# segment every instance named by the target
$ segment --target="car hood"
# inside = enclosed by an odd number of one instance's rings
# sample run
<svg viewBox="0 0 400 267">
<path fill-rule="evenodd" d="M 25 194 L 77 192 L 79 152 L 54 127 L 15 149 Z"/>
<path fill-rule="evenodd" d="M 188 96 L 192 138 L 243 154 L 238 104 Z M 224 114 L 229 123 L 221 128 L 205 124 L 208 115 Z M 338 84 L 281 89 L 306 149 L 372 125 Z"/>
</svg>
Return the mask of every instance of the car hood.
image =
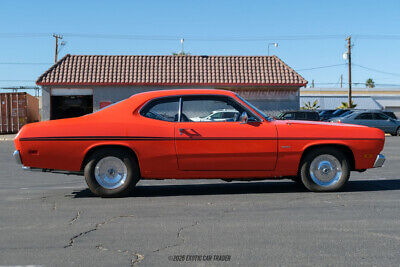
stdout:
<svg viewBox="0 0 400 267">
<path fill-rule="evenodd" d="M 277 121 L 274 122 L 277 128 L 279 138 L 287 138 L 320 139 L 384 139 L 385 137 L 384 132 L 380 129 L 359 125 L 348 124 L 329 122 L 303 121 L 293 120 Z"/>
</svg>

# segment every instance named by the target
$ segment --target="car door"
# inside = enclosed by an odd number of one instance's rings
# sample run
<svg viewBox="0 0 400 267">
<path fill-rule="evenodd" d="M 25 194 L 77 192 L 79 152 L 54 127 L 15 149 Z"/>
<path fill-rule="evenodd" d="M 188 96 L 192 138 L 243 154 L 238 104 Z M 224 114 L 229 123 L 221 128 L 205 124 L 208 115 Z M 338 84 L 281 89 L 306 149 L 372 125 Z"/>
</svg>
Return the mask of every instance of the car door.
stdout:
<svg viewBox="0 0 400 267">
<path fill-rule="evenodd" d="M 182 97 L 181 108 L 180 121 L 176 123 L 175 130 L 175 142 L 179 169 L 183 171 L 197 171 L 268 170 L 274 170 L 277 158 L 277 132 L 274 124 L 263 120 L 254 114 L 230 97 L 210 95 L 212 96 L 199 95 Z M 233 109 L 232 118 L 228 118 L 224 121 L 211 121 L 205 122 L 199 121 L 193 122 L 191 118 L 206 116 L 216 110 L 222 109 Z M 240 123 L 237 113 L 242 114 L 247 111 L 249 118 L 249 123 Z"/>
</svg>

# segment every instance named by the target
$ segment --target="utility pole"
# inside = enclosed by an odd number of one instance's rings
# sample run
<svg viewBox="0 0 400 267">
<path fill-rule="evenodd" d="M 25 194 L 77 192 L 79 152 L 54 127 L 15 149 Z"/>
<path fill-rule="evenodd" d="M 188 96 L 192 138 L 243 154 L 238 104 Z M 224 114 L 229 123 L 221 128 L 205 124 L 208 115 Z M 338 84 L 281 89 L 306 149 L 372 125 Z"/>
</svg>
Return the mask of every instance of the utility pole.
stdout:
<svg viewBox="0 0 400 267">
<path fill-rule="evenodd" d="M 58 47 L 58 41 L 59 39 L 63 39 L 63 36 L 62 35 L 54 34 L 53 33 L 53 37 L 55 38 L 55 63 L 57 63 L 58 53 L 59 52 Z"/>
<path fill-rule="evenodd" d="M 352 86 L 351 69 L 351 36 L 350 36 L 345 39 L 348 41 L 348 50 L 347 54 L 348 60 L 348 67 L 349 85 L 348 98 L 349 106 L 350 108 L 352 101 Z"/>
<path fill-rule="evenodd" d="M 340 88 L 343 88 L 343 74 L 341 74 L 340 79 Z"/>
</svg>

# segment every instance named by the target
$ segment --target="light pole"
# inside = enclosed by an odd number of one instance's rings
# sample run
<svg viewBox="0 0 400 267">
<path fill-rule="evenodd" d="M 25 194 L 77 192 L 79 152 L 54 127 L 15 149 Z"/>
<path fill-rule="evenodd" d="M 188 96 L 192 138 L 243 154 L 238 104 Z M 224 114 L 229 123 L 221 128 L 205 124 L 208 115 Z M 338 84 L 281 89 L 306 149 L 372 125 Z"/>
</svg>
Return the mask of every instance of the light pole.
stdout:
<svg viewBox="0 0 400 267">
<path fill-rule="evenodd" d="M 270 46 L 272 45 L 276 47 L 278 47 L 278 43 L 269 43 L 268 46 L 268 51 L 267 55 L 269 56 Z"/>
</svg>

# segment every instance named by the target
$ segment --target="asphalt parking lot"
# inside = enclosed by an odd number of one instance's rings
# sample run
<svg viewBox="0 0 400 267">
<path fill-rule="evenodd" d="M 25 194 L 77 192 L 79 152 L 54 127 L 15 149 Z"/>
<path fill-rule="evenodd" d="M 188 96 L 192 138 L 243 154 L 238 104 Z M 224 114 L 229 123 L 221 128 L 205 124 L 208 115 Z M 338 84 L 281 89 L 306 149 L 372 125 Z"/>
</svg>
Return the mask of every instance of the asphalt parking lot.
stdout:
<svg viewBox="0 0 400 267">
<path fill-rule="evenodd" d="M 0 141 L 0 265 L 76 265 L 121 266 L 140 265 L 151 266 L 182 265 L 213 266 L 217 265 L 274 266 L 299 265 L 303 266 L 320 265 L 326 266 L 361 265 L 398 266 L 400 261 L 400 137 L 387 137 L 384 152 L 387 158 L 385 167 L 361 173 L 352 173 L 351 180 L 343 192 L 327 193 L 309 193 L 291 181 L 238 182 L 228 183 L 216 180 L 204 181 L 141 181 L 135 194 L 127 198 L 105 199 L 94 197 L 87 189 L 83 177 L 57 174 L 24 172 L 12 159 L 13 143 L 9 141 Z"/>
</svg>

